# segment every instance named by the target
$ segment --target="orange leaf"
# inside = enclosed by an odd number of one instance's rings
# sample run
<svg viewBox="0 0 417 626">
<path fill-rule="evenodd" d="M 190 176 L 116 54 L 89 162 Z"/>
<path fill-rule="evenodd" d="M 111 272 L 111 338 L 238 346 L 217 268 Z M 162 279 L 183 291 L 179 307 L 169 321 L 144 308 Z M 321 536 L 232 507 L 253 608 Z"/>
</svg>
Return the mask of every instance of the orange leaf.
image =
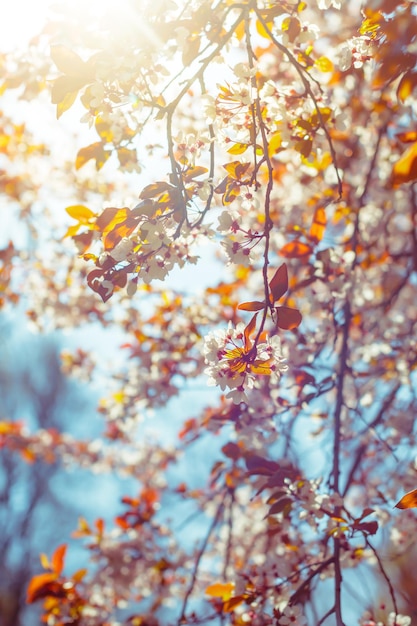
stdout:
<svg viewBox="0 0 417 626">
<path fill-rule="evenodd" d="M 229 600 L 235 587 L 234 583 L 215 583 L 210 585 L 206 588 L 205 593 L 210 596 L 220 598 L 224 601 Z"/>
<path fill-rule="evenodd" d="M 302 320 L 302 316 L 300 312 L 296 309 L 291 308 L 286 306 L 280 306 L 275 309 L 277 314 L 277 327 L 287 330 L 293 329 L 298 327 Z"/>
<path fill-rule="evenodd" d="M 265 303 L 264 302 L 256 301 L 251 301 L 249 302 L 245 302 L 238 305 L 238 309 L 248 311 L 258 311 L 263 309 L 265 305 Z"/>
<path fill-rule="evenodd" d="M 30 582 L 27 591 L 27 596 L 26 601 L 29 603 L 33 603 L 38 599 L 47 596 L 52 584 L 56 581 L 57 577 L 56 573 L 45 573 L 33 577 Z"/>
<path fill-rule="evenodd" d="M 394 164 L 392 172 L 392 181 L 393 185 L 399 185 L 403 183 L 409 182 L 417 179 L 417 142 L 410 146 L 396 163 Z"/>
<path fill-rule="evenodd" d="M 417 141 L 417 131 L 409 131 L 405 132 L 399 133 L 395 135 L 396 139 L 404 143 L 412 143 Z"/>
<path fill-rule="evenodd" d="M 84 578 L 88 571 L 86 568 L 84 568 L 79 570 L 78 570 L 73 574 L 72 579 L 75 584 L 79 583 Z"/>
<path fill-rule="evenodd" d="M 414 490 L 405 494 L 395 506 L 397 508 L 401 509 L 416 508 L 417 506 L 417 489 Z"/>
<path fill-rule="evenodd" d="M 417 72 L 410 70 L 404 74 L 399 83 L 397 90 L 397 96 L 400 101 L 404 103 L 407 98 L 412 94 L 414 90 L 417 86 Z"/>
<path fill-rule="evenodd" d="M 59 576 L 63 569 L 64 565 L 64 561 L 67 548 L 67 544 L 63 544 L 58 546 L 51 558 L 51 562 L 52 570 Z"/>
<path fill-rule="evenodd" d="M 319 243 L 323 238 L 327 223 L 325 209 L 322 207 L 318 207 L 315 212 L 312 225 L 310 231 L 310 238 L 314 240 L 315 243 Z"/>
<path fill-rule="evenodd" d="M 101 537 L 103 534 L 105 525 L 104 522 L 105 521 L 101 518 L 97 518 L 99 519 L 95 520 L 95 525 L 98 533 Z"/>
<path fill-rule="evenodd" d="M 302 242 L 298 240 L 293 241 L 288 243 L 281 249 L 280 254 L 287 258 L 298 258 L 309 255 L 311 254 L 312 250 L 311 246 Z"/>
<path fill-rule="evenodd" d="M 271 302 L 276 302 L 284 295 L 288 288 L 288 274 L 287 267 L 284 262 L 277 270 L 269 283 Z"/>
<path fill-rule="evenodd" d="M 247 353 L 251 349 L 252 345 L 250 338 L 254 331 L 256 326 L 256 319 L 258 314 L 256 313 L 245 328 L 244 333 L 245 350 Z"/>
</svg>

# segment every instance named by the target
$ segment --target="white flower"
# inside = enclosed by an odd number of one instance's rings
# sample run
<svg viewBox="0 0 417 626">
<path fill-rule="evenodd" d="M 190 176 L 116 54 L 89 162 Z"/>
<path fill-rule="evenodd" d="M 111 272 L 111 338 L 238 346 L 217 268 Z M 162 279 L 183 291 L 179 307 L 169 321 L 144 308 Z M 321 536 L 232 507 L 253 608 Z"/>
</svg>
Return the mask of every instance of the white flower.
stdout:
<svg viewBox="0 0 417 626">
<path fill-rule="evenodd" d="M 126 259 L 133 248 L 133 242 L 127 238 L 123 238 L 113 249 L 110 254 L 110 255 L 115 261 L 120 262 L 126 260 Z"/>
<path fill-rule="evenodd" d="M 342 71 L 346 71 L 351 67 L 352 63 L 352 52 L 349 46 L 349 45 L 346 44 L 342 46 L 342 47 L 339 51 L 338 58 L 339 56 L 339 69 Z"/>
<path fill-rule="evenodd" d="M 388 619 L 388 626 L 410 626 L 411 622 L 411 617 L 405 615 L 397 614 L 393 612 L 389 614 Z"/>
<path fill-rule="evenodd" d="M 341 7 L 341 1 L 339 0 L 317 0 L 318 8 L 321 10 L 325 10 L 331 7 L 331 6 L 336 9 L 340 9 Z"/>
<path fill-rule="evenodd" d="M 302 612 L 301 608 L 297 605 L 292 607 L 288 606 L 284 610 L 282 615 L 279 620 L 279 626 L 305 626 L 307 623 L 306 619 Z"/>
<path fill-rule="evenodd" d="M 219 224 L 217 228 L 218 232 L 225 232 L 231 230 L 235 232 L 239 229 L 239 225 L 240 217 L 238 213 L 233 211 L 225 210 L 220 215 L 218 218 L 218 222 Z"/>
</svg>

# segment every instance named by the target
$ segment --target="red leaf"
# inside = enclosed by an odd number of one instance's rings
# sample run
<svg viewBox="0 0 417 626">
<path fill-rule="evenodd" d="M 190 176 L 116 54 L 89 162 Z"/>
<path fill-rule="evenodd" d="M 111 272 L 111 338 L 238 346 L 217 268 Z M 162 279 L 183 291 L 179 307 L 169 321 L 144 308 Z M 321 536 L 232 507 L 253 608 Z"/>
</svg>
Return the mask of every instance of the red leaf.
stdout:
<svg viewBox="0 0 417 626">
<path fill-rule="evenodd" d="M 273 461 L 264 458 L 257 455 L 250 455 L 245 460 L 248 471 L 251 475 L 265 475 L 270 476 L 281 469 L 279 464 Z"/>
<path fill-rule="evenodd" d="M 287 496 L 285 496 L 280 499 L 271 506 L 268 512 L 267 516 L 272 515 L 278 514 L 279 513 L 286 512 L 291 508 L 292 504 L 293 501 L 291 497 Z"/>
<path fill-rule="evenodd" d="M 269 283 L 269 285 L 271 292 L 271 302 L 275 302 L 281 298 L 284 295 L 288 288 L 288 275 L 287 266 L 284 262 L 277 270 Z"/>
<path fill-rule="evenodd" d="M 239 446 L 235 443 L 233 442 L 228 442 L 228 443 L 224 445 L 221 449 L 223 453 L 226 457 L 230 458 L 235 461 L 239 459 L 241 455 L 241 450 Z"/>
<path fill-rule="evenodd" d="M 286 306 L 281 306 L 275 308 L 277 315 L 277 326 L 282 329 L 288 330 L 293 329 L 298 327 L 302 320 L 302 316 L 300 312 L 296 309 L 291 308 Z"/>
<path fill-rule="evenodd" d="M 361 531 L 367 534 L 373 535 L 377 533 L 378 527 L 378 522 L 376 521 L 371 521 L 369 522 L 355 522 L 353 525 L 353 529 Z"/>
<path fill-rule="evenodd" d="M 244 595 L 241 595 L 230 598 L 230 599 L 225 601 L 222 608 L 224 612 L 228 613 L 232 612 L 235 608 L 241 604 L 246 600 L 246 596 Z"/>
</svg>

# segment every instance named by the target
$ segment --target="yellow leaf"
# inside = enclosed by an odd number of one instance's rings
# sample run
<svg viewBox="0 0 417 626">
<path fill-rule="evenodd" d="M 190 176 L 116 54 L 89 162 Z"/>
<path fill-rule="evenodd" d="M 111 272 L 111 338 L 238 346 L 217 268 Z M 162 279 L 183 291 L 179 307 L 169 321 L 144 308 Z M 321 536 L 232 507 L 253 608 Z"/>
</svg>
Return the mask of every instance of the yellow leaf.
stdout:
<svg viewBox="0 0 417 626">
<path fill-rule="evenodd" d="M 77 94 L 79 89 L 86 83 L 77 77 L 61 76 L 53 81 L 52 89 L 51 94 L 51 100 L 53 104 L 58 104 L 64 101 L 67 96 L 75 92 Z"/>
<path fill-rule="evenodd" d="M 238 40 L 241 42 L 245 34 L 245 20 L 242 20 L 237 26 L 235 29 L 235 34 Z"/>
<path fill-rule="evenodd" d="M 205 593 L 210 596 L 220 598 L 224 601 L 229 600 L 235 587 L 234 583 L 215 583 L 210 585 L 206 588 Z"/>
<path fill-rule="evenodd" d="M 73 218 L 77 220 L 83 224 L 88 224 L 89 220 L 96 217 L 96 214 L 92 210 L 87 207 L 83 205 L 72 205 L 65 209 L 68 214 Z"/>
<path fill-rule="evenodd" d="M 227 150 L 227 152 L 231 154 L 236 155 L 244 153 L 247 149 L 249 144 L 236 142 L 232 147 Z"/>
<path fill-rule="evenodd" d="M 57 104 L 57 119 L 59 119 L 63 113 L 69 109 L 75 101 L 78 94 L 78 90 L 73 92 L 67 93 L 63 100 Z"/>
<path fill-rule="evenodd" d="M 117 150 L 117 154 L 119 161 L 119 162 L 122 167 L 125 166 L 130 163 L 137 163 L 137 156 L 136 149 L 129 149 L 125 147 L 122 147 Z"/>
<path fill-rule="evenodd" d="M 104 150 L 103 143 L 101 142 L 96 142 L 86 147 L 81 149 L 78 151 L 75 163 L 75 167 L 78 171 L 81 167 L 91 159 L 96 159 L 96 169 L 99 170 L 104 164 L 109 157 L 112 152 L 108 150 Z"/>
<path fill-rule="evenodd" d="M 65 46 L 63 45 L 53 45 L 51 48 L 51 57 L 58 69 L 65 74 L 72 76 L 78 75 L 84 72 L 86 65 L 79 55 Z"/>
<path fill-rule="evenodd" d="M 256 28 L 259 34 L 264 38 L 269 39 L 270 37 L 268 33 L 265 29 L 262 23 L 258 20 L 256 20 Z M 267 22 L 266 24 L 270 32 L 273 28 L 273 22 Z"/>
<path fill-rule="evenodd" d="M 80 225 L 79 223 L 69 227 L 66 232 L 64 236 L 64 238 L 69 237 L 74 237 L 78 232 Z"/>
<path fill-rule="evenodd" d="M 52 569 L 48 558 L 46 554 L 42 553 L 40 555 L 40 560 L 41 564 L 44 569 Z"/>
<path fill-rule="evenodd" d="M 98 134 L 105 142 L 111 142 L 114 136 L 109 123 L 99 116 L 97 116 L 95 122 L 95 127 Z"/>
<path fill-rule="evenodd" d="M 332 61 L 326 57 L 323 56 L 316 60 L 315 65 L 323 72 L 329 72 L 333 71 L 334 67 Z"/>
<path fill-rule="evenodd" d="M 272 156 L 278 152 L 281 146 L 282 140 L 281 135 L 278 131 L 271 136 L 269 143 L 268 152 L 270 157 Z"/>
</svg>

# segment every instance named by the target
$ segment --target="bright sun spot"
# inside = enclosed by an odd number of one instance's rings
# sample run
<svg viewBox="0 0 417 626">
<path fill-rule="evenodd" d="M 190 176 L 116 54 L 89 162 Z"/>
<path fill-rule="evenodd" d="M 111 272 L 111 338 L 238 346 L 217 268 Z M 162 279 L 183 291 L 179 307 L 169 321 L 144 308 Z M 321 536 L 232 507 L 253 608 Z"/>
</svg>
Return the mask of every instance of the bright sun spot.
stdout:
<svg viewBox="0 0 417 626">
<path fill-rule="evenodd" d="M 94 34 L 95 26 L 107 32 L 114 37 L 121 37 L 121 42 L 124 36 L 135 33 L 142 37 L 152 40 L 158 39 L 156 33 L 150 33 L 143 18 L 147 7 L 151 7 L 154 12 L 160 0 L 117 0 L 75 0 L 69 2 L 63 0 L 15 0 L 8 4 L 7 19 L 0 21 L 0 52 L 25 49 L 32 38 L 40 33 L 48 18 L 66 20 L 73 25 L 78 21 L 82 28 Z"/>
</svg>

